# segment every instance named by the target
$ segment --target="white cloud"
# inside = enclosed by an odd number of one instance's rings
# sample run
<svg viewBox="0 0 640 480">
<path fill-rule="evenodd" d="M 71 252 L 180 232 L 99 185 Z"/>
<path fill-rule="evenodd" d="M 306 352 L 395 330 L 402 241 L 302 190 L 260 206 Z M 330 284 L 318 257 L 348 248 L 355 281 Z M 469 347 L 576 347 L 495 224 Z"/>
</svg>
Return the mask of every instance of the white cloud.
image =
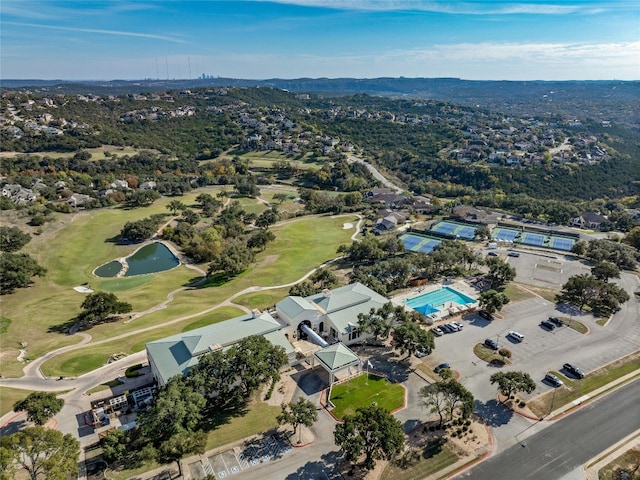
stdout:
<svg viewBox="0 0 640 480">
<path fill-rule="evenodd" d="M 273 0 L 279 3 L 311 7 L 318 7 L 345 10 L 384 11 L 421 11 L 437 13 L 478 15 L 499 14 L 509 15 L 514 14 L 561 15 L 578 13 L 589 14 L 597 14 L 612 8 L 612 2 L 586 5 L 577 1 L 575 4 L 556 3 L 550 2 L 546 4 L 513 2 L 447 1 L 409 0 L 342 0 L 338 2 L 334 0 Z M 255 0 L 259 1 L 272 1 L 270 0 Z"/>
<path fill-rule="evenodd" d="M 143 33 L 113 30 L 93 29 L 80 28 L 51 25 L 15 22 L 4 22 L 5 25 L 50 29 L 65 31 L 111 35 L 120 36 L 126 36 L 159 40 L 176 43 L 187 43 L 184 39 L 172 36 L 163 35 L 147 34 Z"/>
</svg>

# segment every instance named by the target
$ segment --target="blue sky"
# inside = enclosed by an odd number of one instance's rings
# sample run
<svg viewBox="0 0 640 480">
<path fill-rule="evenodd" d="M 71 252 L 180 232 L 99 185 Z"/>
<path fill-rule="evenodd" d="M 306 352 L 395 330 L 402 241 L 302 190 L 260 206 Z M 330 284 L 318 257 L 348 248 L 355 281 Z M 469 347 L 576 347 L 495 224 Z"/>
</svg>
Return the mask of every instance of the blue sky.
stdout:
<svg viewBox="0 0 640 480">
<path fill-rule="evenodd" d="M 453 77 L 482 80 L 594 80 L 605 79 L 640 80 L 640 7 L 637 0 L 512 1 L 500 0 L 283 0 L 279 1 L 147 0 L 1 0 L 0 5 L 0 78 L 93 79 L 194 78 L 201 75 L 254 79 L 314 77 Z"/>
</svg>

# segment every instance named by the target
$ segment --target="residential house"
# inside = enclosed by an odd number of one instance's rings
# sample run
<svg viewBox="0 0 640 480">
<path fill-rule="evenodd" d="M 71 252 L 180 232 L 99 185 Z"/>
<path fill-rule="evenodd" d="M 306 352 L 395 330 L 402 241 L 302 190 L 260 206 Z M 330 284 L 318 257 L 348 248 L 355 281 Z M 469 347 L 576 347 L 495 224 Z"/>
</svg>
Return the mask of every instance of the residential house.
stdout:
<svg viewBox="0 0 640 480">
<path fill-rule="evenodd" d="M 595 212 L 584 212 L 579 216 L 572 219 L 571 225 L 576 227 L 593 230 L 600 230 L 602 227 L 608 220 L 606 217 Z"/>
</svg>

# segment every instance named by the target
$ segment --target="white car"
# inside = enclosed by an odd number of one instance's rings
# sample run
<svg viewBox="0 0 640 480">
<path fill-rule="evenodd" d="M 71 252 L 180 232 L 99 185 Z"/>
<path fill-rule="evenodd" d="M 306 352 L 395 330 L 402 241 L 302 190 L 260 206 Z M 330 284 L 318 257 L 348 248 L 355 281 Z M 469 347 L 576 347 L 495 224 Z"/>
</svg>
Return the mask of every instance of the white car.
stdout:
<svg viewBox="0 0 640 480">
<path fill-rule="evenodd" d="M 519 342 L 522 342 L 524 339 L 524 335 L 516 331 L 509 331 L 507 335 L 515 340 Z"/>
</svg>

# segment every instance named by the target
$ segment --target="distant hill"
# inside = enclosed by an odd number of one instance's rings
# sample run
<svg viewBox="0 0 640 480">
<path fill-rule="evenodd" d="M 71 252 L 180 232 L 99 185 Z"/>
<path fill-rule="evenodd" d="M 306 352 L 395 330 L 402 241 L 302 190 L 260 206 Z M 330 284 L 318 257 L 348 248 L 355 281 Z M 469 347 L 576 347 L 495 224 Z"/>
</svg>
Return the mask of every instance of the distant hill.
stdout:
<svg viewBox="0 0 640 480">
<path fill-rule="evenodd" d="M 126 80 L 94 81 L 32 80 L 2 80 L 2 89 L 18 89 L 30 88 L 68 93 L 117 94 L 208 87 L 268 87 L 297 92 L 318 93 L 328 96 L 350 95 L 358 93 L 395 98 L 432 99 L 500 111 L 517 115 L 548 115 L 560 114 L 581 119 L 608 120 L 634 126 L 640 126 L 640 81 L 474 81 L 455 78 L 374 78 L 368 79 L 346 78 L 313 78 L 256 80 L 215 77 L 206 79 L 156 80 L 150 79 L 130 81 Z"/>
</svg>

